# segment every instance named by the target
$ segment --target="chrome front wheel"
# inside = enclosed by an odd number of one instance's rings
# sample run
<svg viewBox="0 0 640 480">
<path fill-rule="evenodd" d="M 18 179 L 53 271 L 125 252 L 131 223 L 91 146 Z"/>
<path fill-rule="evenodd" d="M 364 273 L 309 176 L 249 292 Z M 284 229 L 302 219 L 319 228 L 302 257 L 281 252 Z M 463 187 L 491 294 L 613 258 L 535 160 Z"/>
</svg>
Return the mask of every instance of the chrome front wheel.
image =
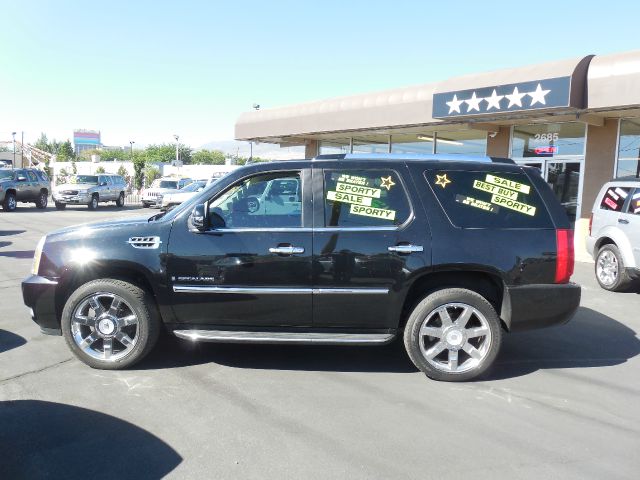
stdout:
<svg viewBox="0 0 640 480">
<path fill-rule="evenodd" d="M 138 337 L 138 318 L 131 306 L 120 296 L 112 293 L 104 292 L 98 292 L 82 300 L 74 310 L 71 321 L 71 329 L 74 341 L 83 352 L 91 357 L 102 360 L 114 362 L 130 354 L 136 344 Z"/>
</svg>

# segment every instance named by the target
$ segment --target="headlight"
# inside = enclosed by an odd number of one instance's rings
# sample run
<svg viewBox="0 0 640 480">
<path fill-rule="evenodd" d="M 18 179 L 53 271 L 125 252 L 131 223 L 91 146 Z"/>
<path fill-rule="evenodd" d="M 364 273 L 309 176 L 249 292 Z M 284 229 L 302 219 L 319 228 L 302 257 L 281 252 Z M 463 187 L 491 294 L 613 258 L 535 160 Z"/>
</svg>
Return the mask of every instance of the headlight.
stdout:
<svg viewBox="0 0 640 480">
<path fill-rule="evenodd" d="M 39 275 L 38 274 L 40 263 L 42 252 L 46 239 L 46 235 L 42 236 L 37 245 L 34 254 L 31 274 L 35 275 Z"/>
</svg>

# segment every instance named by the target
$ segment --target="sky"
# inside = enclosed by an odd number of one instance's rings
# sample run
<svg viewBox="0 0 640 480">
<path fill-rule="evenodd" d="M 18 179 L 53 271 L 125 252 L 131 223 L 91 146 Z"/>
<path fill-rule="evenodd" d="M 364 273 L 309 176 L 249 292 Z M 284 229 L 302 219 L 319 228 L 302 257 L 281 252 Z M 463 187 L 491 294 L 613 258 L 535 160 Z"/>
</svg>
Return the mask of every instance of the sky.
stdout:
<svg viewBox="0 0 640 480">
<path fill-rule="evenodd" d="M 171 143 L 176 133 L 181 141 L 195 148 L 209 142 L 234 139 L 234 122 L 256 102 L 265 108 L 443 80 L 449 77 L 593 54 L 603 54 L 640 49 L 638 30 L 640 1 L 465 1 L 342 0 L 302 1 L 138 1 L 0 0 L 0 140 L 11 140 L 11 131 L 24 132 L 26 141 L 35 141 L 41 132 L 59 140 L 71 139 L 74 128 L 101 130 L 104 145 Z"/>
</svg>

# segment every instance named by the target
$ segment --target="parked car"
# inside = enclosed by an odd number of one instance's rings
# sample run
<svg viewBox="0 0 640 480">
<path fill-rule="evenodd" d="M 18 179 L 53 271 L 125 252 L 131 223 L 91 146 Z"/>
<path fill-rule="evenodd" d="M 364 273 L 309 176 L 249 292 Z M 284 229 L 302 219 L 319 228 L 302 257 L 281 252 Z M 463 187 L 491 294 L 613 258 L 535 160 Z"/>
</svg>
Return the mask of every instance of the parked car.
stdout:
<svg viewBox="0 0 640 480">
<path fill-rule="evenodd" d="M 10 169 L 0 168 L 0 203 L 4 211 L 13 212 L 17 207 L 17 202 L 27 203 L 32 202 L 40 209 L 46 209 L 48 202 L 48 197 L 51 190 L 51 182 L 45 172 L 34 168 L 14 169 Z"/>
<path fill-rule="evenodd" d="M 612 291 L 621 291 L 629 288 L 634 280 L 640 279 L 640 178 L 634 177 L 628 177 L 607 182 L 601 189 L 594 204 L 591 215 L 587 240 L 587 248 L 595 261 L 595 274 L 598 282 L 602 288 Z"/>
<path fill-rule="evenodd" d="M 8 160 L 0 160 L 0 168 L 12 168 L 12 161 Z"/>
<path fill-rule="evenodd" d="M 504 159 L 437 155 L 408 158 L 391 155 L 339 155 L 311 160 L 251 164 L 238 169 L 174 209 L 138 220 L 113 221 L 48 233 L 36 247 L 32 275 L 22 282 L 24 300 L 43 333 L 63 335 L 73 354 L 93 368 L 119 369 L 134 365 L 152 349 L 162 329 L 188 341 L 252 343 L 382 345 L 402 336 L 411 361 L 428 376 L 437 380 L 458 381 L 472 379 L 488 369 L 498 354 L 503 334 L 568 322 L 580 303 L 580 287 L 569 282 L 573 269 L 573 236 L 566 213 L 537 170 Z M 261 199 L 259 209 L 251 208 L 257 197 Z M 277 186 L 276 195 L 265 193 Z"/>
<path fill-rule="evenodd" d="M 107 174 L 98 174 L 94 175 L 75 175 L 71 176 L 68 182 L 64 184 L 58 185 L 54 188 L 53 197 L 56 208 L 59 210 L 65 209 L 68 204 L 77 205 L 87 205 L 89 209 L 94 210 L 98 208 L 99 203 L 110 202 L 115 202 L 117 207 L 123 207 L 125 202 L 125 196 L 126 184 L 124 179 L 121 175 Z"/>
<path fill-rule="evenodd" d="M 166 177 L 154 180 L 149 188 L 145 189 L 142 195 L 141 203 L 144 208 L 155 206 L 160 207 L 162 204 L 162 199 L 165 194 L 174 193 L 178 190 L 186 186 L 192 182 L 192 179 L 186 178 Z"/>
<path fill-rule="evenodd" d="M 168 193 L 163 195 L 162 198 L 161 208 L 166 210 L 167 209 L 172 208 L 184 202 L 203 190 L 207 185 L 207 180 L 196 180 L 174 193 Z"/>
</svg>

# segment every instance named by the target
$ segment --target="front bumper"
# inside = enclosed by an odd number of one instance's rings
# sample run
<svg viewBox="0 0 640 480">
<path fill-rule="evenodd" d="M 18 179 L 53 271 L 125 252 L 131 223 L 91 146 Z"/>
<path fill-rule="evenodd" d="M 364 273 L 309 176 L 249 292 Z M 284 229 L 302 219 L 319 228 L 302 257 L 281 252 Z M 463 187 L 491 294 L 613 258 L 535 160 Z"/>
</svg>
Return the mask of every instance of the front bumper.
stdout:
<svg viewBox="0 0 640 480">
<path fill-rule="evenodd" d="M 87 204 L 91 198 L 91 195 L 89 194 L 67 195 L 54 193 L 52 196 L 54 201 L 55 202 L 69 204 Z"/>
<path fill-rule="evenodd" d="M 23 302 L 31 309 L 32 315 L 32 320 L 39 325 L 42 333 L 60 335 L 61 331 L 60 324 L 56 314 L 55 301 L 55 295 L 58 282 L 41 276 L 33 275 L 24 280 L 22 284 Z"/>
<path fill-rule="evenodd" d="M 566 284 L 540 284 L 506 287 L 504 295 L 501 316 L 510 331 L 522 331 L 542 328 L 566 323 L 572 318 L 579 306 L 581 295 L 581 287 L 573 283 Z"/>
</svg>

